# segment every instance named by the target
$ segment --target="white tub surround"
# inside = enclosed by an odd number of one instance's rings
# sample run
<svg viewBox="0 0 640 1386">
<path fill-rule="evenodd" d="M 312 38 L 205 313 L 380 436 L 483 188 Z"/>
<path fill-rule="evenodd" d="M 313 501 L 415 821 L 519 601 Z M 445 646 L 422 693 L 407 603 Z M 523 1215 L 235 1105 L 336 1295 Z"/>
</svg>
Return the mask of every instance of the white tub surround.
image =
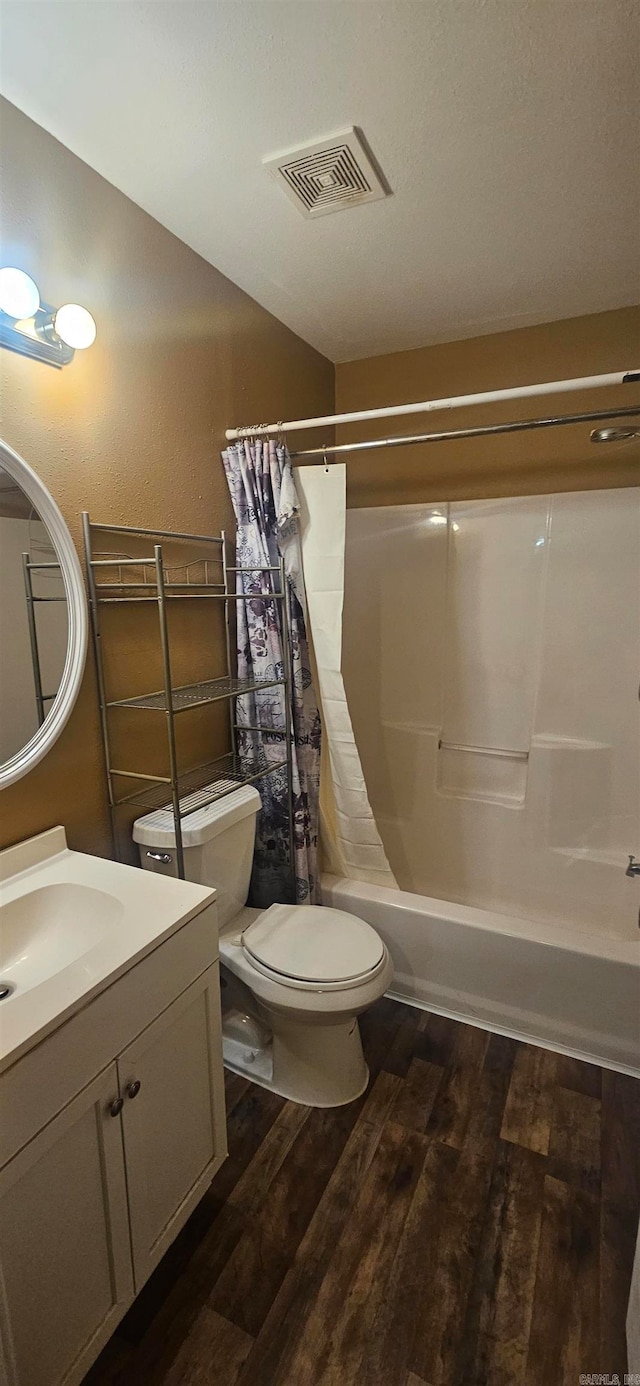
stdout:
<svg viewBox="0 0 640 1386">
<path fill-rule="evenodd" d="M 375 887 L 326 875 L 322 879 L 323 899 L 329 905 L 358 915 L 374 927 L 387 946 L 394 968 L 394 980 L 389 994 L 401 1000 L 640 1077 L 640 940 L 604 936 L 569 926 L 548 925 L 400 891 Z"/>
<path fill-rule="evenodd" d="M 605 937 L 637 939 L 640 883 L 624 876 L 629 852 L 640 856 L 640 726 L 637 697 L 640 614 L 640 488 L 544 496 L 350 510 L 347 516 L 343 673 L 355 733 L 373 810 L 397 881 L 403 890 L 529 921 L 598 932 Z"/>
</svg>

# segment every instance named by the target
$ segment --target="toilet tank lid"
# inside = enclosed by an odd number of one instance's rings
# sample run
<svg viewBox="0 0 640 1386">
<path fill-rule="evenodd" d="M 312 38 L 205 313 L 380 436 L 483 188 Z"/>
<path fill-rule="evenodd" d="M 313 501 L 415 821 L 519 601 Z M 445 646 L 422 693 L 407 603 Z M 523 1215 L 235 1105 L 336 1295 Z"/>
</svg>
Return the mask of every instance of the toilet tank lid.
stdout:
<svg viewBox="0 0 640 1386">
<path fill-rule="evenodd" d="M 184 847 L 198 846 L 212 839 L 236 823 L 260 810 L 261 800 L 258 791 L 250 785 L 242 786 L 222 795 L 223 788 L 235 782 L 220 781 L 183 796 L 180 800 L 181 807 L 188 813 L 182 820 L 182 838 Z M 175 847 L 175 831 L 172 807 L 168 805 L 136 820 L 133 826 L 133 837 L 136 842 L 146 846 Z M 195 807 L 206 793 L 221 790 L 221 796 L 202 808 Z M 189 812 L 191 803 L 195 808 Z"/>
</svg>

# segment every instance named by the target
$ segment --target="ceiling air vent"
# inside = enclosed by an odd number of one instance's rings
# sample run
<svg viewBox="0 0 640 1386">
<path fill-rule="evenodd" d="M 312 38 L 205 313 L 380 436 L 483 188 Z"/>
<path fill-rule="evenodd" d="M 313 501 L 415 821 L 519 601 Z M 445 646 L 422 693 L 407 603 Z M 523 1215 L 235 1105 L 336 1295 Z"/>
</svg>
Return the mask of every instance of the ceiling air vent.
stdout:
<svg viewBox="0 0 640 1386">
<path fill-rule="evenodd" d="M 376 168 L 359 132 L 354 126 L 324 138 L 264 159 L 263 163 L 301 212 L 309 218 L 322 216 L 363 203 L 385 198 L 390 191 L 380 172 Z"/>
</svg>

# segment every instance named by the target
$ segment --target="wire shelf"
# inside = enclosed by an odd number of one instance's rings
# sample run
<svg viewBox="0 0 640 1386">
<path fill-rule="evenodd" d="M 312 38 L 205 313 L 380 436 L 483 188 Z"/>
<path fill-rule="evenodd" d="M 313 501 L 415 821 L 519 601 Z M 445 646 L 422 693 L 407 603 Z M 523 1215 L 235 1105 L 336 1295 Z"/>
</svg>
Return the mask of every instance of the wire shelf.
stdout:
<svg viewBox="0 0 640 1386">
<path fill-rule="evenodd" d="M 287 760 L 269 762 L 265 756 L 258 753 L 241 757 L 231 753 L 186 772 L 178 778 L 178 792 L 180 800 L 180 819 L 184 818 L 234 791 L 241 785 L 250 784 L 279 769 L 287 768 Z M 117 807 L 124 805 L 145 807 L 152 809 L 166 810 L 168 827 L 173 821 L 173 808 L 168 796 L 170 792 L 170 785 L 164 782 L 155 784 L 149 783 L 142 789 L 115 801 Z"/>
<path fill-rule="evenodd" d="M 285 680 L 281 678 L 277 679 L 248 680 L 229 677 L 224 677 L 173 688 L 172 693 L 172 709 L 174 713 L 198 706 L 275 686 L 284 686 Z M 109 702 L 107 706 L 159 711 L 168 712 L 167 698 L 165 691 L 160 691 L 128 699 Z"/>
</svg>

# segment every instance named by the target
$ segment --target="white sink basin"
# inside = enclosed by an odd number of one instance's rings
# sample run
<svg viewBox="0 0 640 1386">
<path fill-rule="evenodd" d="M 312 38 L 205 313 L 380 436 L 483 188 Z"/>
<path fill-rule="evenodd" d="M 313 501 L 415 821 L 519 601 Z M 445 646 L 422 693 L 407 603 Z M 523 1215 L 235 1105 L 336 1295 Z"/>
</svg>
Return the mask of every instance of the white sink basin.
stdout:
<svg viewBox="0 0 640 1386">
<path fill-rule="evenodd" d="M 215 892 L 198 885 L 67 849 L 64 828 L 58 827 L 0 853 L 0 1072 L 7 1068 L 79 1008 L 104 989 L 215 899 Z"/>
<path fill-rule="evenodd" d="M 114 896 L 94 887 L 69 882 L 50 884 L 33 889 L 0 906 L 0 988 L 8 985 L 13 989 L 33 987 L 85 954 L 122 920 L 124 912 L 123 904 Z"/>
</svg>

